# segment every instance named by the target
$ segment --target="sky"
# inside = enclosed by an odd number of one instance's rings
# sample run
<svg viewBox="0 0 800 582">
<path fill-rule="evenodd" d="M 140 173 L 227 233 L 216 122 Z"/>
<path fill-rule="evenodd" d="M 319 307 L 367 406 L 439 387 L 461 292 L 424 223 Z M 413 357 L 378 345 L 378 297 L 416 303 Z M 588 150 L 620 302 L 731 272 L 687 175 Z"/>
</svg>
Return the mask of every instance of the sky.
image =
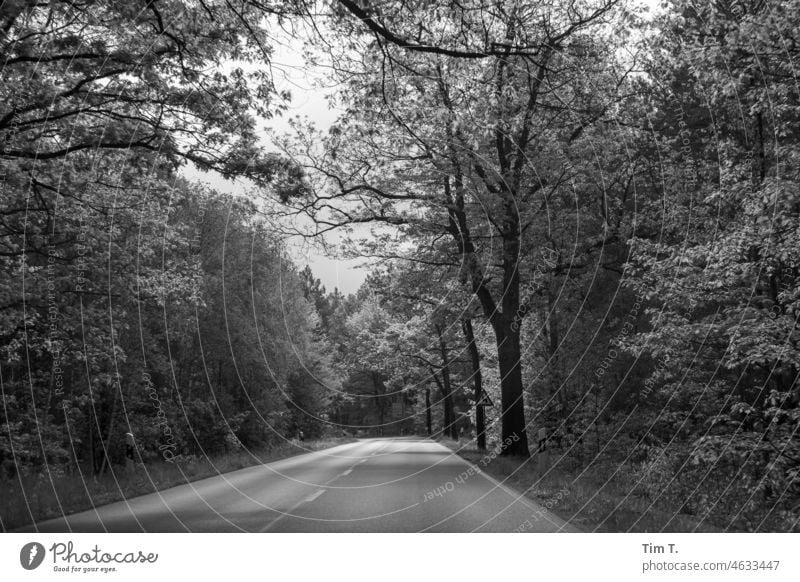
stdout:
<svg viewBox="0 0 800 582">
<path fill-rule="evenodd" d="M 277 133 L 291 131 L 287 120 L 297 116 L 308 117 L 321 130 L 326 130 L 334 123 L 341 112 L 330 107 L 326 96 L 336 89 L 330 85 L 330 78 L 324 66 L 312 67 L 307 64 L 303 54 L 303 41 L 307 34 L 302 30 L 294 31 L 275 36 L 273 64 L 276 73 L 275 81 L 279 90 L 288 89 L 292 95 L 292 100 L 288 105 L 289 109 L 283 118 L 272 120 L 272 130 Z M 336 288 L 346 294 L 355 292 L 363 282 L 368 272 L 368 268 L 363 266 L 362 260 L 345 260 L 328 256 L 320 250 L 297 241 L 290 241 L 293 255 L 299 263 L 308 264 L 329 292 Z M 337 243 L 337 236 L 327 238 L 328 243 Z"/>
<path fill-rule="evenodd" d="M 271 62 L 277 91 L 289 90 L 293 98 L 287 103 L 288 109 L 281 117 L 277 117 L 265 122 L 276 135 L 291 132 L 288 120 L 298 116 L 305 117 L 314 122 L 318 129 L 326 131 L 335 121 L 340 112 L 330 108 L 326 96 L 334 90 L 324 84 L 328 78 L 324 67 L 308 67 L 303 55 L 305 32 L 299 29 L 294 32 L 276 30 L 273 43 L 274 53 Z M 308 244 L 299 237 L 290 237 L 286 242 L 290 254 L 301 270 L 307 264 L 329 292 L 337 288 L 344 294 L 354 293 L 364 281 L 369 270 L 362 260 L 344 260 L 326 255 L 321 249 Z M 187 178 L 205 183 L 220 191 L 243 196 L 251 186 L 245 181 L 229 181 L 216 174 L 202 173 L 193 168 L 186 168 L 184 172 Z M 338 239 L 329 237 L 326 242 L 335 245 Z"/>
</svg>

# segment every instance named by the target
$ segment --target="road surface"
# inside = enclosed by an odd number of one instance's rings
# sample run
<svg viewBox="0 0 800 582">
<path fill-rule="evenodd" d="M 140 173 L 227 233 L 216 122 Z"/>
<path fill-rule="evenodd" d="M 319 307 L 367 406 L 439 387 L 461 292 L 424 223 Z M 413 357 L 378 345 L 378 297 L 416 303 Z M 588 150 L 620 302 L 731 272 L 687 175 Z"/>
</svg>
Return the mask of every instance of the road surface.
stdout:
<svg viewBox="0 0 800 582">
<path fill-rule="evenodd" d="M 510 532 L 520 529 L 530 532 L 577 531 L 556 516 L 481 472 L 443 446 L 429 439 L 409 438 L 364 440 L 228 473 L 38 524 L 39 532 L 239 532 Z"/>
</svg>

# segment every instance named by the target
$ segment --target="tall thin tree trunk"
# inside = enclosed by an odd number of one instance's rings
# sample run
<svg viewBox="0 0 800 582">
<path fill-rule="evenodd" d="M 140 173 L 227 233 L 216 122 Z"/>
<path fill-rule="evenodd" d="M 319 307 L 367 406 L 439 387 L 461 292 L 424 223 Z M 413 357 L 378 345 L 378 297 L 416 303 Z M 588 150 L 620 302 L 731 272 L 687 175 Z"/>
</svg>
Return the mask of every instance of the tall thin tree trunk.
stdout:
<svg viewBox="0 0 800 582">
<path fill-rule="evenodd" d="M 475 413 L 476 435 L 476 445 L 479 450 L 486 450 L 485 419 L 485 408 L 479 404 L 483 395 L 482 376 L 480 362 L 480 354 L 476 343 L 471 319 L 468 318 L 463 320 L 463 330 L 467 344 L 467 348 L 470 355 L 472 368 L 472 375 L 474 386 Z"/>
<path fill-rule="evenodd" d="M 441 327 L 437 325 L 436 329 L 438 337 L 442 364 L 441 372 L 443 387 L 443 399 L 445 410 L 445 433 L 454 439 L 458 438 L 455 419 L 454 400 L 450 372 L 450 368 L 449 351 L 443 335 L 443 331 Z"/>
<path fill-rule="evenodd" d="M 442 396 L 443 414 L 443 425 L 441 433 L 445 436 L 450 436 L 450 427 L 452 423 L 452 416 L 448 400 L 446 396 L 446 389 L 444 384 L 437 374 L 432 371 L 432 374 Z"/>
<path fill-rule="evenodd" d="M 117 400 L 117 386 L 120 385 L 116 383 L 112 391 L 112 400 L 109 420 L 108 424 L 107 435 L 104 443 L 101 435 L 101 443 L 103 447 L 103 456 L 99 472 L 99 474 L 104 474 L 110 464 L 109 455 L 109 451 L 114 430 L 116 406 Z"/>
<path fill-rule="evenodd" d="M 430 388 L 426 387 L 425 392 L 426 418 L 427 433 L 430 437 L 432 434 L 432 417 L 431 413 L 430 392 Z"/>
<path fill-rule="evenodd" d="M 95 476 L 98 472 L 98 464 L 96 454 L 94 438 L 94 424 L 90 421 L 87 422 L 88 432 L 88 440 L 90 460 L 90 465 L 92 472 Z"/>
<path fill-rule="evenodd" d="M 566 385 L 562 386 L 562 382 L 558 349 L 560 341 L 559 318 L 558 313 L 555 307 L 555 300 L 552 294 L 550 286 L 548 284 L 547 295 L 547 299 L 548 311 L 547 316 L 548 326 L 548 341 L 550 365 L 549 367 L 552 389 L 552 394 L 559 406 L 562 419 L 566 417 L 568 395 Z"/>
<path fill-rule="evenodd" d="M 371 374 L 375 396 L 376 396 L 375 400 L 378 416 L 379 425 L 378 430 L 380 436 L 383 436 L 384 432 L 384 428 L 386 411 L 386 403 L 384 397 L 386 390 L 381 377 L 379 373 L 373 371 Z"/>
</svg>

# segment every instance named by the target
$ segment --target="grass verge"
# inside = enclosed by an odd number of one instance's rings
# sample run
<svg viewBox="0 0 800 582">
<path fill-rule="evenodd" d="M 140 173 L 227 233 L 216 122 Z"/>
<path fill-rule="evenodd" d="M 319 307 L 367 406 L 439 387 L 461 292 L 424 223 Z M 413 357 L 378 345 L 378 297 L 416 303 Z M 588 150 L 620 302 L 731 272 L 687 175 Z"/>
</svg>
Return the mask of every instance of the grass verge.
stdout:
<svg viewBox="0 0 800 582">
<path fill-rule="evenodd" d="M 585 532 L 716 532 L 721 530 L 708 523 L 700 524 L 690 516 L 660 509 L 647 498 L 627 494 L 631 489 L 628 483 L 610 467 L 593 467 L 584 472 L 583 464 L 562 456 L 561 452 L 538 454 L 527 460 L 495 456 L 491 452 L 479 451 L 473 443 L 460 443 L 442 438 L 440 442 L 499 481 L 525 494 L 529 498 L 572 525 Z"/>
<path fill-rule="evenodd" d="M 52 470 L 49 476 L 46 472 L 22 476 L 16 479 L 0 481 L 0 530 L 7 531 L 40 521 L 86 510 L 113 502 L 146 494 L 251 466 L 271 462 L 305 453 L 355 441 L 353 438 L 332 438 L 305 442 L 302 447 L 294 442 L 287 442 L 275 447 L 258 451 L 236 451 L 208 458 L 195 457 L 179 463 L 169 463 L 165 461 L 151 462 L 138 466 L 135 470 L 128 472 L 122 467 L 113 467 L 113 472 L 98 476 L 91 476 L 86 473 L 67 473 L 57 469 Z"/>
</svg>

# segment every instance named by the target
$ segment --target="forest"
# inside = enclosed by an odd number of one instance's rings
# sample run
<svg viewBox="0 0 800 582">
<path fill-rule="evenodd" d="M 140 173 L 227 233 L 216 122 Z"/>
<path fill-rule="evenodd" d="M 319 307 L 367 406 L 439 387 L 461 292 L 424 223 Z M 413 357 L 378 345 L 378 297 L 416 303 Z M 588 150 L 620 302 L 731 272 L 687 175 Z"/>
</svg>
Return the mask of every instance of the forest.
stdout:
<svg viewBox="0 0 800 582">
<path fill-rule="evenodd" d="M 400 435 L 431 436 L 524 464 L 540 453 L 540 429 L 547 433 L 548 473 L 564 475 L 573 483 L 591 474 L 597 490 L 617 493 L 602 523 L 635 498 L 649 509 L 690 516 L 703 531 L 797 531 L 800 526 L 800 333 L 800 94 L 796 74 L 800 43 L 800 0 L 667 1 L 650 7 L 620 0 L 128 0 L 11 0 L 0 7 L 0 490 L 50 489 L 61 478 L 104 479 L 125 473 L 127 433 L 135 438 L 135 463 L 189 466 L 201 459 L 275 448 L 289 441 Z M 290 118 L 291 132 L 270 132 L 293 98 L 276 80 L 275 39 L 295 35 L 309 65 L 324 68 L 338 118 L 324 129 L 307 118 Z M 327 287 L 294 251 L 297 240 L 362 265 L 370 274 L 355 294 Z M 235 194 L 194 179 L 200 174 L 240 185 Z"/>
</svg>

